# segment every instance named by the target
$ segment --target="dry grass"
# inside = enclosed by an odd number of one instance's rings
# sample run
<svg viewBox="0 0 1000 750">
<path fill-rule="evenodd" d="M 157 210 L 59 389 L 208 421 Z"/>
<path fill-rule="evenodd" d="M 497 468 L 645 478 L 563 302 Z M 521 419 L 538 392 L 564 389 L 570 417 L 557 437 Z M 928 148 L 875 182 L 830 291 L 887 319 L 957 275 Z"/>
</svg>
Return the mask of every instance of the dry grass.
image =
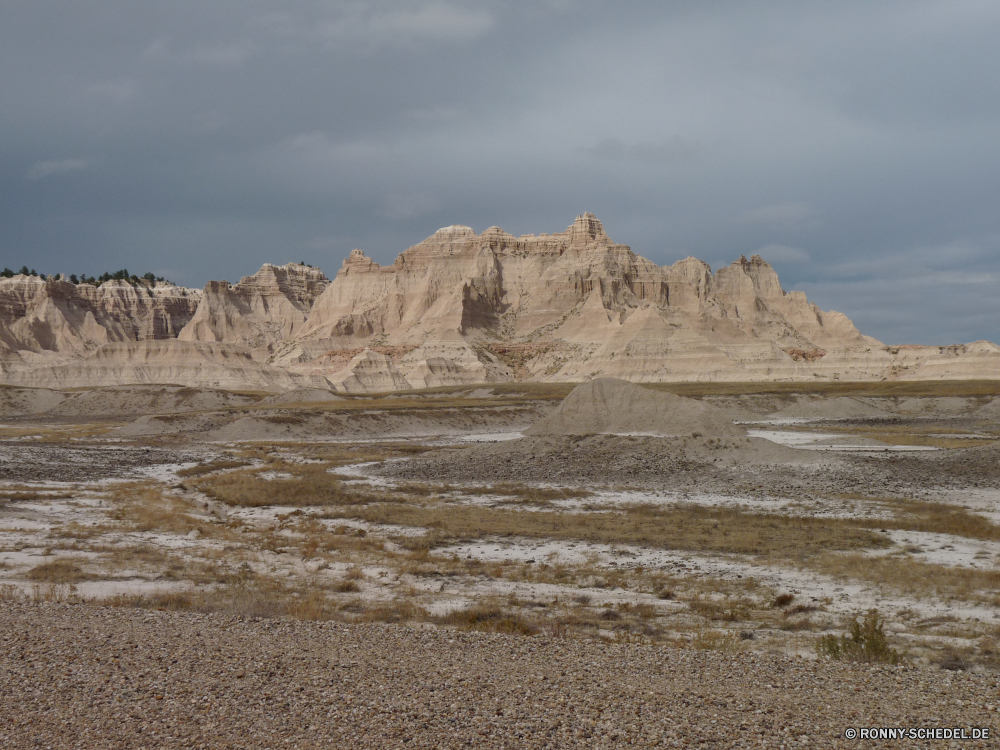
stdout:
<svg viewBox="0 0 1000 750">
<path fill-rule="evenodd" d="M 592 491 L 580 488 L 562 487 L 540 487 L 518 483 L 501 483 L 493 485 L 467 486 L 460 486 L 445 484 L 432 484 L 416 482 L 408 482 L 397 485 L 395 489 L 396 493 L 413 497 L 456 495 L 465 496 L 496 496 L 511 499 L 507 502 L 515 502 L 536 505 L 547 505 L 553 501 L 586 498 L 594 496 Z"/>
<path fill-rule="evenodd" d="M 946 504 L 920 501 L 900 500 L 893 504 L 906 515 L 879 522 L 879 528 L 886 528 L 947 534 L 989 541 L 1000 541 L 1000 527 L 982 516 L 960 507 Z"/>
<path fill-rule="evenodd" d="M 201 536 L 219 538 L 232 538 L 234 532 L 218 524 L 195 518 L 188 513 L 192 509 L 181 500 L 164 495 L 160 486 L 152 483 L 139 482 L 119 485 L 112 492 L 110 498 L 115 507 L 109 516 L 114 520 L 127 524 L 132 531 L 149 532 L 156 531 L 184 535 L 196 530 Z"/>
<path fill-rule="evenodd" d="M 926 425 L 851 425 L 847 426 L 827 423 L 822 424 L 823 431 L 877 440 L 890 445 L 923 446 L 945 449 L 960 449 L 995 444 L 996 438 L 989 435 L 975 438 L 953 436 L 969 434 L 967 430 L 956 430 L 936 424 Z M 809 431 L 817 429 L 814 425 L 791 425 L 784 428 L 793 431 Z"/>
<path fill-rule="evenodd" d="M 531 623 L 517 613 L 504 610 L 500 607 L 483 603 L 475 605 L 467 609 L 456 611 L 435 619 L 440 624 L 450 625 L 466 630 L 522 635 L 535 635 L 538 631 L 537 625 Z"/>
<path fill-rule="evenodd" d="M 80 561 L 67 558 L 62 558 L 38 565 L 27 572 L 26 578 L 32 581 L 56 584 L 67 584 L 80 582 L 93 579 L 93 576 L 86 574 L 80 566 Z"/>
<path fill-rule="evenodd" d="M 832 576 L 871 582 L 887 592 L 917 597 L 932 596 L 982 602 L 1000 607 L 1000 571 L 993 571 L 937 565 L 894 556 L 872 557 L 861 554 L 824 554 L 808 561 L 806 568 Z"/>
<path fill-rule="evenodd" d="M 859 500 L 886 505 L 896 513 L 893 518 L 872 520 L 868 519 L 843 520 L 845 524 L 855 525 L 860 528 L 902 530 L 946 534 L 987 541 L 1000 541 L 1000 527 L 982 516 L 960 506 L 894 497 L 869 497 L 854 493 L 840 493 L 832 496 L 839 500 Z"/>
<path fill-rule="evenodd" d="M 27 486 L 12 486 L 8 487 L 0 488 L 0 501 L 17 502 L 23 502 L 42 501 L 58 499 L 69 499 L 75 497 L 75 493 L 62 490 L 55 490 L 29 487 Z"/>
<path fill-rule="evenodd" d="M 432 531 L 434 543 L 441 544 L 448 540 L 477 539 L 489 536 L 512 536 L 646 546 L 667 549 L 745 554 L 786 559 L 801 559 L 831 550 L 855 550 L 884 547 L 891 543 L 880 535 L 836 520 L 749 514 L 736 509 L 712 508 L 697 506 L 637 506 L 612 512 L 564 514 L 535 511 L 520 511 L 470 506 L 422 507 L 406 504 L 380 504 L 327 511 L 329 517 L 355 518 L 374 523 L 426 528 Z"/>
<path fill-rule="evenodd" d="M 250 461 L 239 459 L 218 459 L 213 461 L 199 464 L 176 472 L 177 476 L 182 477 L 199 477 L 211 473 L 219 471 L 243 467 L 249 465 Z"/>
<path fill-rule="evenodd" d="M 376 498 L 369 492 L 361 492 L 345 486 L 341 480 L 329 472 L 326 464 L 283 464 L 279 462 L 273 462 L 265 467 L 251 470 L 235 471 L 203 478 L 195 484 L 196 488 L 207 495 L 230 506 L 259 507 L 276 505 L 293 507 L 347 505 L 370 502 Z M 264 472 L 276 472 L 292 476 L 267 479 L 260 477 Z"/>
<path fill-rule="evenodd" d="M 99 425 L 91 424 L 52 425 L 10 426 L 0 427 L 0 439 L 14 439 L 26 441 L 46 443 L 57 443 L 102 437 L 124 423 L 116 421 L 110 424 L 103 424 Z"/>
<path fill-rule="evenodd" d="M 842 381 L 810 382 L 722 382 L 670 383 L 642 384 L 660 390 L 664 390 L 691 397 L 710 396 L 735 396 L 761 394 L 786 395 L 806 394 L 832 396 L 883 397 L 984 397 L 1000 395 L 1000 380 L 966 380 L 958 381 L 936 380 L 932 381 L 907 381 L 853 382 Z"/>
</svg>

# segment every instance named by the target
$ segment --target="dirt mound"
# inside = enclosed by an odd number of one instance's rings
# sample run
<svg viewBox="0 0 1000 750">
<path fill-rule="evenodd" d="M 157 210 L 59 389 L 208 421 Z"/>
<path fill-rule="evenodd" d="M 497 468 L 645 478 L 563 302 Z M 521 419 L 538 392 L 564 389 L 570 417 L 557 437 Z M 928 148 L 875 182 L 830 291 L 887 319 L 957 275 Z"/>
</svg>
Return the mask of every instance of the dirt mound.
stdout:
<svg viewBox="0 0 1000 750">
<path fill-rule="evenodd" d="M 715 407 L 697 400 L 657 391 L 622 380 L 610 378 L 601 378 L 578 386 L 566 397 L 555 413 L 532 426 L 525 434 L 540 435 L 635 434 L 639 435 L 676 436 L 695 435 L 717 437 L 745 435 L 743 428 L 734 425 L 727 415 Z"/>
<path fill-rule="evenodd" d="M 846 419 L 889 417 L 891 413 L 881 409 L 861 399 L 843 396 L 830 398 L 807 396 L 800 396 L 795 402 L 769 415 L 770 418 Z"/>
<path fill-rule="evenodd" d="M 47 416 L 84 418 L 173 413 L 243 406 L 257 402 L 260 397 L 214 389 L 188 388 L 177 386 L 155 386 L 135 385 L 98 388 L 72 394 L 46 411 Z"/>
<path fill-rule="evenodd" d="M 142 416 L 131 423 L 116 430 L 114 434 L 124 437 L 155 437 L 167 435 L 190 434 L 205 433 L 229 422 L 233 419 L 218 413 L 196 413 L 194 414 L 171 414 L 149 415 Z"/>
<path fill-rule="evenodd" d="M 789 448 L 764 439 L 743 437 L 661 437 L 608 435 L 574 436 L 543 435 L 497 443 L 473 445 L 462 449 L 446 448 L 404 461 L 385 463 L 379 473 L 403 479 L 439 482 L 544 482 L 579 484 L 595 487 L 610 485 L 664 487 L 674 491 L 722 492 L 727 493 L 756 492 L 766 475 L 769 485 L 778 486 L 797 470 L 789 467 L 841 464 L 841 457 Z"/>
<path fill-rule="evenodd" d="M 1000 398 L 994 398 L 971 413 L 971 416 L 979 418 L 991 420 L 991 421 L 1000 420 Z"/>
<path fill-rule="evenodd" d="M 275 396 L 271 396 L 264 399 L 261 404 L 282 404 L 311 403 L 335 401 L 340 401 L 344 399 L 340 396 L 336 395 L 333 391 L 317 388 L 296 388 Z"/>
<path fill-rule="evenodd" d="M 46 412 L 56 407 L 67 398 L 66 394 L 43 388 L 15 387 L 0 387 L 0 415 L 7 416 L 20 416 L 28 414 L 38 414 Z"/>
</svg>

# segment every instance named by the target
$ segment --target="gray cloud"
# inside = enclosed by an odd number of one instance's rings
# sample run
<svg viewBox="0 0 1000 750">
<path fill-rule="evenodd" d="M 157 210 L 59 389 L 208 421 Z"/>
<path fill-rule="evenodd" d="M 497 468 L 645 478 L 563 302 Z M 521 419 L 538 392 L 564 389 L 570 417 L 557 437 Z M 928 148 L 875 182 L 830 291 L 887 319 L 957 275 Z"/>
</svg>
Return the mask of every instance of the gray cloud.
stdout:
<svg viewBox="0 0 1000 750">
<path fill-rule="evenodd" d="M 68 158 L 64 159 L 50 160 L 40 161 L 32 164 L 26 175 L 26 179 L 33 180 L 38 180 L 53 175 L 80 170 L 88 167 L 90 163 L 87 159 L 79 158 Z"/>
<path fill-rule="evenodd" d="M 176 280 L 191 284 L 252 273 L 261 263 L 305 260 L 333 274 L 353 246 L 384 262 L 446 224 L 499 225 L 514 233 L 558 231 L 584 210 L 597 212 L 612 237 L 661 264 L 690 255 L 728 261 L 756 251 L 775 262 L 785 288 L 806 290 L 819 304 L 851 314 L 865 332 L 890 342 L 1000 339 L 1000 325 L 986 280 L 1000 275 L 1000 137 L 1000 6 L 981 0 L 846 0 L 840 3 L 632 2 L 627 12 L 597 1 L 409 0 L 184 0 L 155 6 L 119 0 L 57 1 L 7 7 L 0 29 L 0 127 L 5 139 L 0 158 L 0 242 L 13 268 L 27 262 L 45 273 L 170 267 Z"/>
<path fill-rule="evenodd" d="M 768 225 L 791 225 L 809 222 L 815 222 L 818 218 L 818 212 L 809 206 L 802 203 L 780 203 L 741 212 L 737 217 L 737 222 Z"/>
<path fill-rule="evenodd" d="M 756 253 L 772 264 L 777 263 L 808 263 L 811 259 L 807 251 L 800 248 L 777 244 L 769 244 L 759 249 Z"/>
<path fill-rule="evenodd" d="M 423 215 L 432 213 L 441 208 L 439 201 L 431 195 L 419 192 L 401 194 L 394 194 L 387 197 L 383 207 L 378 212 L 389 220 L 395 221 L 416 218 Z"/>
<path fill-rule="evenodd" d="M 684 160 L 696 158 L 704 152 L 704 146 L 697 141 L 674 135 L 660 142 L 642 141 L 628 145 L 615 138 L 606 138 L 593 147 L 582 149 L 587 153 L 597 158 L 615 160 L 631 160 L 639 162 L 655 163 Z"/>
</svg>

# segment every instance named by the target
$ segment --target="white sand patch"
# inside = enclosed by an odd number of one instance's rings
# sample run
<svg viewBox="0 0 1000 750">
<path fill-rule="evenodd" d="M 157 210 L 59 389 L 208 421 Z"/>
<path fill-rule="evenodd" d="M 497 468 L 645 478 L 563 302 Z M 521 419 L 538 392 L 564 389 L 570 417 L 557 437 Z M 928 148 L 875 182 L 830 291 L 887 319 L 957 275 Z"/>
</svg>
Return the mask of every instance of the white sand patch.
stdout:
<svg viewBox="0 0 1000 750">
<path fill-rule="evenodd" d="M 810 450 L 874 453 L 893 452 L 935 451 L 940 449 L 931 446 L 893 445 L 869 439 L 840 434 L 814 431 L 797 431 L 762 429 L 748 429 L 747 434 L 751 437 L 762 438 L 789 447 Z"/>
<path fill-rule="evenodd" d="M 835 518 L 890 518 L 893 514 L 891 509 L 881 504 L 870 502 L 824 498 L 815 500 L 706 493 L 677 493 L 622 491 L 598 491 L 591 497 L 580 500 L 557 501 L 553 503 L 560 505 L 574 503 L 580 507 L 607 505 L 621 506 L 638 505 L 692 505 L 746 510 L 800 517 Z"/>
<path fill-rule="evenodd" d="M 887 533 L 895 543 L 903 548 L 913 557 L 919 561 L 943 566 L 972 568 L 984 570 L 1000 570 L 1000 542 L 981 541 L 948 534 L 902 530 L 891 530 Z M 891 549 L 874 551 L 873 555 L 887 554 L 898 550 Z"/>
<path fill-rule="evenodd" d="M 276 471 L 268 471 L 257 474 L 257 478 L 267 481 L 290 479 L 294 478 L 294 475 L 288 472 Z"/>
<path fill-rule="evenodd" d="M 12 585 L 25 595 L 30 597 L 38 591 L 56 593 L 60 598 L 101 599 L 116 596 L 133 596 L 177 592 L 193 589 L 195 585 L 189 581 L 153 581 L 131 578 L 116 580 L 88 581 L 71 584 L 41 584 L 29 581 L 0 579 L 0 585 Z"/>
<path fill-rule="evenodd" d="M 371 467 L 380 465 L 384 462 L 374 461 L 348 465 L 331 469 L 330 472 L 336 475 L 344 478 L 348 481 L 356 481 L 366 483 L 375 488 L 393 488 L 398 484 L 394 481 L 381 477 L 372 475 L 367 471 Z M 393 461 L 408 460 L 406 459 L 390 459 L 383 463 L 388 464 Z"/>
<path fill-rule="evenodd" d="M 509 561 L 573 565 L 588 564 L 607 569 L 624 569 L 641 567 L 645 570 L 661 570 L 669 574 L 723 578 L 727 580 L 750 578 L 777 591 L 793 593 L 799 601 L 829 602 L 826 606 L 830 612 L 849 616 L 873 606 L 892 613 L 907 609 L 926 617 L 953 616 L 963 619 L 979 618 L 988 622 L 1000 618 L 996 609 L 969 603 L 945 602 L 928 597 L 918 599 L 886 595 L 870 584 L 843 581 L 819 574 L 775 566 L 758 565 L 735 556 L 711 556 L 638 547 L 555 541 L 505 541 L 462 544 L 440 549 L 436 553 L 491 562 Z M 578 586 L 566 587 L 567 593 L 583 591 Z"/>
<path fill-rule="evenodd" d="M 815 418 L 787 417 L 785 418 L 778 418 L 758 420 L 734 420 L 734 424 L 738 424 L 748 426 L 789 426 L 812 423 L 821 421 Z"/>
<path fill-rule="evenodd" d="M 488 443 L 497 442 L 502 442 L 519 439 L 525 437 L 521 431 L 515 432 L 477 433 L 463 435 L 456 438 L 461 442 Z"/>
<path fill-rule="evenodd" d="M 1000 490 L 984 489 L 971 489 L 947 490 L 939 492 L 939 497 L 943 502 L 972 510 L 995 524 L 1000 524 Z"/>
<path fill-rule="evenodd" d="M 169 464 L 162 464 L 146 467 L 140 470 L 141 475 L 154 480 L 166 483 L 176 482 L 178 478 L 177 472 L 197 466 L 198 462 L 190 462 Z"/>
</svg>

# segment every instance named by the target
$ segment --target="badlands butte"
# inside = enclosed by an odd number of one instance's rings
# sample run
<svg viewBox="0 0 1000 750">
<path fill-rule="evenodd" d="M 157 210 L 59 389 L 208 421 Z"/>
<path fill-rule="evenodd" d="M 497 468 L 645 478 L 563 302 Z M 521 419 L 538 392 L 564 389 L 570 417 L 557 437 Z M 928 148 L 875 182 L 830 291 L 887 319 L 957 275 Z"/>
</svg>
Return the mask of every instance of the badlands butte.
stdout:
<svg viewBox="0 0 1000 750">
<path fill-rule="evenodd" d="M 611 242 L 596 218 L 585 214 L 563 233 L 515 238 L 497 229 L 444 228 L 384 268 L 355 250 L 332 281 L 307 265 L 265 266 L 256 275 L 191 291 L 164 283 L 75 284 L 20 275 L 0 283 L 0 747 L 202 747 L 378 748 L 857 747 L 844 730 L 876 727 L 990 730 L 990 739 L 904 741 L 910 747 L 995 747 L 1000 720 L 1000 348 L 987 342 L 942 347 L 888 346 L 860 333 L 847 318 L 783 291 L 771 266 L 756 256 L 716 271 L 694 258 L 662 268 Z"/>
<path fill-rule="evenodd" d="M 635 382 L 996 379 L 1000 376 L 1000 347 L 985 341 L 941 347 L 888 346 L 859 332 L 843 313 L 821 311 L 799 292 L 784 293 L 774 270 L 761 257 L 743 258 L 716 272 L 693 257 L 663 268 L 612 241 L 594 215 L 584 214 L 562 233 L 513 237 L 495 226 L 478 235 L 469 227 L 449 226 L 400 254 L 392 266 L 381 266 L 355 249 L 332 281 L 317 269 L 295 264 L 268 266 L 234 284 L 212 281 L 201 291 L 158 282 L 109 281 L 99 286 L 19 275 L 0 280 L 0 383 L 63 388 L 149 383 L 251 390 L 315 387 L 353 393 L 514 381 L 578 382 L 602 376 L 622 377 Z"/>
</svg>

